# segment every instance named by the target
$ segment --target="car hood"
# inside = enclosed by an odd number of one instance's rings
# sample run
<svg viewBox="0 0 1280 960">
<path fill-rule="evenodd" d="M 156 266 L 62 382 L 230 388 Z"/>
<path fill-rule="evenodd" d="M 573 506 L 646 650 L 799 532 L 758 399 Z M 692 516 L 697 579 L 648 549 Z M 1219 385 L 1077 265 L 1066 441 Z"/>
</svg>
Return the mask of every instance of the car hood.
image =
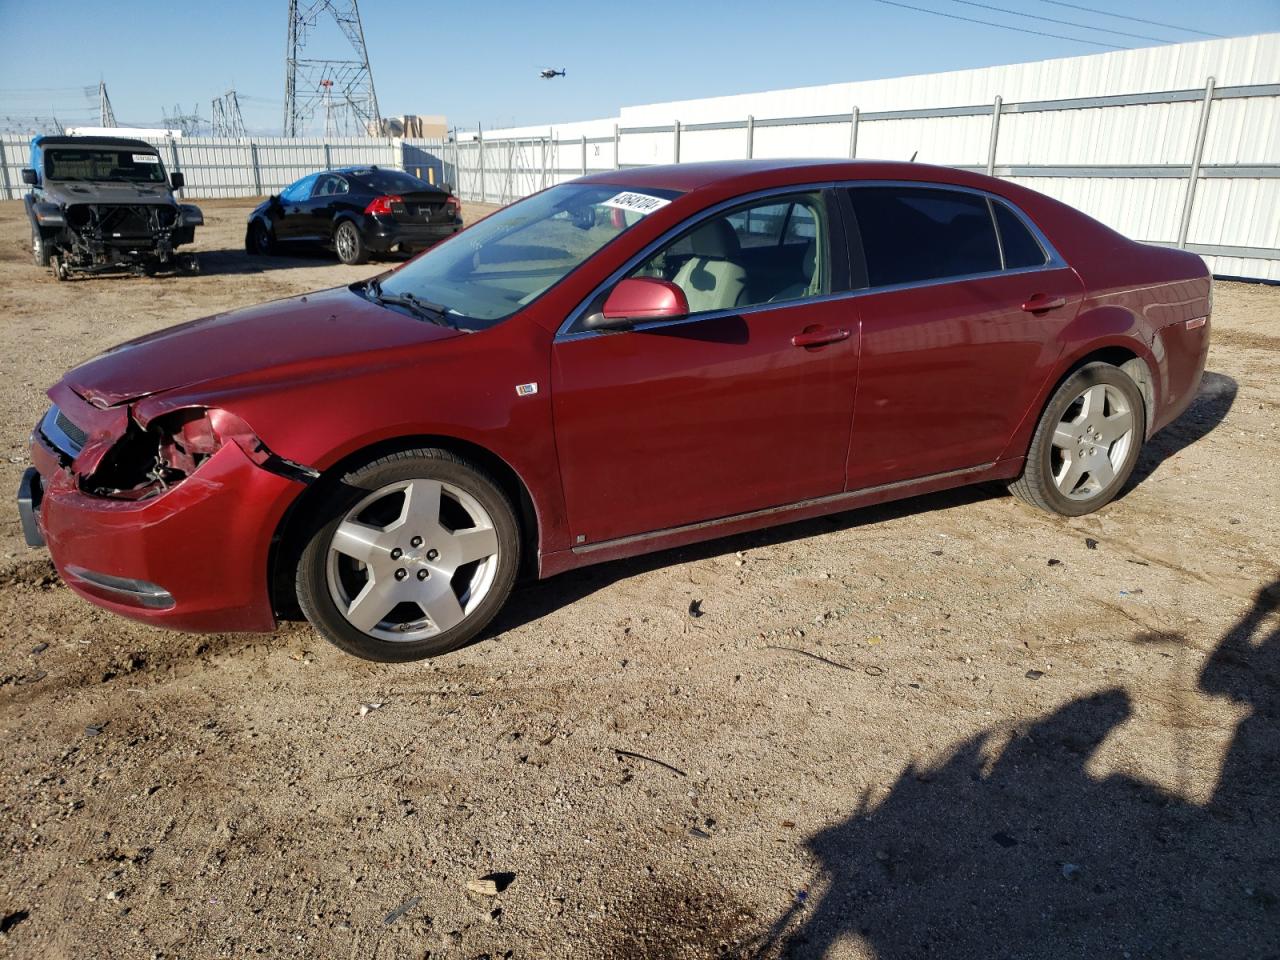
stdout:
<svg viewBox="0 0 1280 960">
<path fill-rule="evenodd" d="M 176 203 L 167 184 L 127 183 L 123 182 L 62 181 L 46 183 L 43 188 L 46 201 L 54 201 L 63 205 L 84 204 L 156 204 L 172 206 Z"/>
<path fill-rule="evenodd" d="M 383 359 L 402 358 L 407 347 L 462 335 L 458 332 L 373 303 L 347 287 L 340 287 L 199 319 L 124 343 L 68 372 L 63 382 L 87 401 L 102 409 L 178 388 L 232 381 L 260 382 L 321 375 L 339 368 L 346 370 Z"/>
</svg>

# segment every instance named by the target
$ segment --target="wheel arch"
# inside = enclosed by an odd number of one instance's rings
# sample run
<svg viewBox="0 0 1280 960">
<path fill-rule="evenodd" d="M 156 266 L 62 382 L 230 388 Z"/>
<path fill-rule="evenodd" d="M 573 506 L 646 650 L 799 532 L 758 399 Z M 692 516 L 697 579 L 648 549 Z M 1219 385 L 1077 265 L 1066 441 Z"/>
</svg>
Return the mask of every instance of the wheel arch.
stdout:
<svg viewBox="0 0 1280 960">
<path fill-rule="evenodd" d="M 516 469 L 495 452 L 476 442 L 444 434 L 422 433 L 387 438 L 367 444 L 347 453 L 322 470 L 320 476 L 295 498 L 279 521 L 270 542 L 268 561 L 268 589 L 273 609 L 288 620 L 301 617 L 294 589 L 293 572 L 301 555 L 309 527 L 308 508 L 319 501 L 340 477 L 363 464 L 395 452 L 422 447 L 433 447 L 447 450 L 474 463 L 492 477 L 513 504 L 520 533 L 522 561 L 518 577 L 537 577 L 539 547 L 542 538 L 539 512 L 528 485 Z"/>
<path fill-rule="evenodd" d="M 1103 362 L 1118 367 L 1137 382 L 1144 403 L 1145 437 L 1149 438 L 1152 432 L 1157 400 L 1157 383 L 1155 359 L 1145 344 L 1135 336 L 1115 335 L 1098 339 L 1082 345 L 1077 350 L 1064 352 L 1026 412 L 1000 458 L 1002 460 L 1025 457 L 1037 424 L 1047 404 L 1062 383 L 1084 366 L 1093 362 Z"/>
</svg>

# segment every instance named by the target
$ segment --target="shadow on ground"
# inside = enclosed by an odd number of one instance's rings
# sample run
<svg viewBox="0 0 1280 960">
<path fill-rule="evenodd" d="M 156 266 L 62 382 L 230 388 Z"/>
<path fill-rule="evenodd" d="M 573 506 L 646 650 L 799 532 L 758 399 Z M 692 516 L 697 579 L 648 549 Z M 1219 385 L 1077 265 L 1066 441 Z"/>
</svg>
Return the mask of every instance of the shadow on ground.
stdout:
<svg viewBox="0 0 1280 960">
<path fill-rule="evenodd" d="M 284 253 L 265 256 L 250 254 L 243 250 L 230 248 L 202 251 L 198 253 L 201 274 L 209 276 L 255 274 L 304 267 L 329 266 L 338 265 L 338 261 L 333 251 L 317 248 L 301 248 Z M 369 261 L 366 265 L 374 272 L 381 263 L 391 268 L 409 259 L 409 255 L 390 254 Z"/>
<path fill-rule="evenodd" d="M 1131 715 L 1131 700 L 1121 687 L 1076 700 L 1016 733 L 1006 747 L 997 733 L 982 734 L 957 746 L 936 767 L 907 769 L 881 802 L 851 796 L 849 819 L 808 839 L 809 848 L 820 865 L 825 892 L 808 904 L 799 898 L 748 955 L 759 957 L 821 958 L 842 940 L 862 941 L 879 960 L 928 958 L 1090 958 L 1256 960 L 1280 957 L 1280 792 L 1274 780 L 1280 753 L 1280 579 L 1258 592 L 1250 609 L 1221 640 L 1198 678 L 1202 692 L 1248 706 L 1225 759 L 1217 789 L 1209 805 L 1196 806 L 1158 786 L 1122 775 L 1095 778 L 1085 769 L 1096 748 Z M 1184 641 L 1171 634 L 1134 637 L 1136 643 Z"/>
<path fill-rule="evenodd" d="M 575 570 L 545 581 L 528 584 L 514 595 L 490 627 L 483 631 L 477 642 L 538 619 L 610 585 L 668 565 L 706 559 L 748 549 L 773 546 L 827 533 L 871 525 L 888 520 L 1008 495 L 1001 484 L 986 484 L 916 497 L 712 541 Z M 1164 462 L 1210 433 L 1226 418 L 1239 390 L 1233 377 L 1205 371 L 1198 395 L 1179 418 L 1155 436 L 1143 449 L 1125 492 L 1147 479 Z"/>
</svg>

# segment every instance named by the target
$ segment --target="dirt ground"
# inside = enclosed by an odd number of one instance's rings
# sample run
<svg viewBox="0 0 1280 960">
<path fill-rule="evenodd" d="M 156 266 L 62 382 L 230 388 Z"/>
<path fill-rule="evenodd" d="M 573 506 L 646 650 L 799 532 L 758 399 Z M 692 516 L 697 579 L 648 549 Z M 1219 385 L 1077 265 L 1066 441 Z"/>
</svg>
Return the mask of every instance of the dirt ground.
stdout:
<svg viewBox="0 0 1280 960">
<path fill-rule="evenodd" d="M 170 634 L 113 617 L 72 596 L 42 554 L 22 546 L 15 507 L 0 507 L 0 955 L 11 957 L 587 958 L 816 957 L 1223 958 L 1280 956 L 1280 517 L 1275 450 L 1280 408 L 1280 288 L 1219 283 L 1208 372 L 1195 405 L 1147 447 L 1127 494 L 1099 514 L 1073 521 L 1049 518 L 990 488 L 939 495 L 565 575 L 523 588 L 482 641 L 436 662 L 373 666 L 338 653 L 303 623 L 267 636 Z M 26 462 L 27 437 L 62 371 L 113 343 L 180 321 L 373 273 L 320 258 L 252 262 L 240 252 L 247 201 L 204 201 L 203 276 L 58 282 L 31 265 L 21 205 L 0 203 L 0 489 L 11 497 Z M 466 885 L 493 874 L 501 891 L 489 896 Z"/>
</svg>

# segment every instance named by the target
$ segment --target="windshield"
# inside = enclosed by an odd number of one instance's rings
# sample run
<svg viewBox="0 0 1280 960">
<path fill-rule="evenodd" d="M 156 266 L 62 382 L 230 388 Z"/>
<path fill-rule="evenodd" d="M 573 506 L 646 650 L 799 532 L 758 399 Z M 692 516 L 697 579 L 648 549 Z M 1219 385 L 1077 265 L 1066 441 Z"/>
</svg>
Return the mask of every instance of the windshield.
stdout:
<svg viewBox="0 0 1280 960">
<path fill-rule="evenodd" d="M 359 183 L 367 185 L 376 191 L 385 194 L 398 194 L 425 191 L 434 191 L 438 189 L 425 181 L 406 173 L 392 170 L 372 170 L 355 172 L 348 175 Z"/>
<path fill-rule="evenodd" d="M 45 152 L 45 178 L 54 180 L 115 181 L 149 183 L 165 183 L 163 167 L 158 154 L 137 149 L 124 149 L 100 147 L 83 148 L 62 148 L 50 149 Z"/>
<path fill-rule="evenodd" d="M 561 184 L 500 210 L 386 277 L 380 286 L 383 295 L 402 296 L 406 294 L 443 306 L 449 324 L 472 331 L 492 326 L 535 299 L 611 241 L 639 222 L 649 211 L 665 205 L 676 193 L 656 190 L 625 190 L 617 186 L 593 184 Z"/>
</svg>

